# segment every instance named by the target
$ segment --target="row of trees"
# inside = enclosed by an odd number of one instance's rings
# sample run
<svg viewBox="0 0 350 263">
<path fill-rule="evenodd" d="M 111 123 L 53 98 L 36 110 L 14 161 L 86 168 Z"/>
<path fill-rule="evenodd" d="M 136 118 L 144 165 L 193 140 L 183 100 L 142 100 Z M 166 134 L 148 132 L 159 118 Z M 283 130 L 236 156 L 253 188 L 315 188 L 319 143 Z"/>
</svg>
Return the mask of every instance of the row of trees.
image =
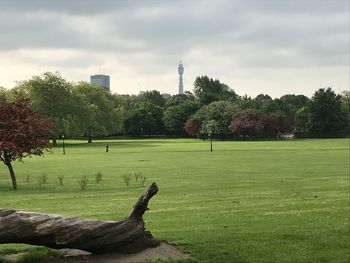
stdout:
<svg viewBox="0 0 350 263">
<path fill-rule="evenodd" d="M 68 82 L 58 73 L 52 73 L 48 72 L 40 76 L 36 76 L 29 80 L 19 82 L 16 87 L 9 91 L 1 90 L 0 97 L 4 100 L 12 101 L 25 97 L 30 99 L 31 107 L 51 120 L 54 126 L 53 143 L 55 145 L 57 137 L 62 135 L 75 136 L 86 136 L 90 143 L 93 136 L 104 136 L 120 132 L 122 128 L 123 116 L 123 108 L 119 96 L 113 95 L 101 88 L 86 82 L 72 83 Z"/>
<path fill-rule="evenodd" d="M 193 93 L 187 92 L 166 98 L 157 91 L 149 91 L 139 96 L 111 94 L 100 87 L 86 82 L 71 83 L 67 81 L 58 73 L 47 72 L 40 76 L 36 76 L 29 80 L 20 82 L 11 90 L 0 89 L 0 99 L 7 100 L 13 100 L 23 97 L 28 97 L 33 108 L 52 120 L 56 132 L 53 136 L 54 143 L 57 137 L 63 134 L 67 136 L 86 136 L 91 143 L 92 137 L 119 134 L 138 135 L 183 135 L 187 134 L 195 135 L 206 134 L 211 132 L 222 138 L 234 135 L 238 137 L 252 137 L 256 136 L 267 137 L 277 136 L 281 133 L 296 131 L 327 133 L 342 131 L 346 128 L 349 117 L 350 93 L 345 91 L 342 95 L 335 94 L 331 88 L 317 90 L 311 99 L 303 95 L 288 94 L 273 100 L 269 95 L 261 94 L 253 98 L 246 96 L 239 96 L 225 84 L 206 76 L 197 77 L 194 83 Z"/>
</svg>

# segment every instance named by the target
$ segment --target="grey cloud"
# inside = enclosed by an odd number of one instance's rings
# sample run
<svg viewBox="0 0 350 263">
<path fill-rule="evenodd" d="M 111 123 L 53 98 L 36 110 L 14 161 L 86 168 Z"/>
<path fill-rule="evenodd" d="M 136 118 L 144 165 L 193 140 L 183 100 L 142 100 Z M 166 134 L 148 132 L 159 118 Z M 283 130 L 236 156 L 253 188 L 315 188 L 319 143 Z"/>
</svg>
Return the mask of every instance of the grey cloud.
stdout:
<svg viewBox="0 0 350 263">
<path fill-rule="evenodd" d="M 16 0 L 5 0 L 1 2 L 0 17 L 0 52 L 24 48 L 37 50 L 44 49 L 59 49 L 82 50 L 87 54 L 111 53 L 123 63 L 131 66 L 137 72 L 161 74 L 172 71 L 175 63 L 182 58 L 197 56 L 196 60 L 206 64 L 215 61 L 211 66 L 223 70 L 227 68 L 237 68 L 262 67 L 277 68 L 281 67 L 346 66 L 349 41 L 349 2 L 345 0 L 331 1 L 326 0 L 302 1 L 274 1 L 262 0 L 236 1 L 232 0 L 222 1 L 199 1 L 195 0 L 171 1 L 159 1 L 67 0 L 55 1 L 33 0 L 22 1 Z M 81 59 L 80 63 L 73 59 L 60 60 L 53 57 L 46 60 L 47 64 L 75 67 L 92 65 L 88 60 Z M 102 63 L 98 59 L 92 63 Z M 45 64 L 45 58 L 39 62 Z"/>
<path fill-rule="evenodd" d="M 96 14 L 109 12 L 112 9 L 125 9 L 132 8 L 133 4 L 133 1 L 125 1 L 103 0 L 96 1 L 94 0 L 61 0 L 57 1 L 29 0 L 1 0 L 1 12 L 10 12 L 27 13 L 39 11 L 52 11 L 60 13 L 77 14 Z M 138 4 L 142 4 L 141 0 Z"/>
</svg>

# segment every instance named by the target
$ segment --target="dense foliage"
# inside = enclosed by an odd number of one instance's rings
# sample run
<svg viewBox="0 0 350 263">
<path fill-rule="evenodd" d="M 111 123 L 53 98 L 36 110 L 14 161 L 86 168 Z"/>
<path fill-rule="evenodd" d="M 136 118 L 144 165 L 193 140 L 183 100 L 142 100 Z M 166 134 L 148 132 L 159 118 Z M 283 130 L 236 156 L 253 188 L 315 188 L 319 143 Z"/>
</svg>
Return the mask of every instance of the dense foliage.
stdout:
<svg viewBox="0 0 350 263">
<path fill-rule="evenodd" d="M 122 134 L 139 136 L 154 135 L 189 135 L 206 137 L 209 132 L 213 133 L 217 138 L 234 137 L 238 138 L 267 137 L 278 137 L 284 133 L 293 133 L 315 134 L 329 136 L 336 134 L 346 134 L 346 127 L 350 119 L 349 114 L 350 97 L 349 92 L 345 92 L 340 95 L 335 94 L 330 88 L 317 90 L 311 99 L 303 95 L 288 94 L 274 99 L 266 94 L 260 94 L 255 97 L 239 96 L 227 85 L 215 79 L 204 76 L 197 77 L 194 82 L 193 93 L 187 91 L 183 94 L 179 94 L 164 98 L 157 90 L 148 91 L 139 95 L 122 95 L 112 94 L 98 86 L 86 82 L 72 83 L 67 81 L 58 73 L 47 72 L 40 76 L 36 76 L 29 80 L 20 82 L 16 87 L 10 90 L 0 89 L 0 101 L 11 100 L 21 97 L 30 97 L 31 106 L 45 116 L 52 120 L 55 131 L 52 137 L 54 144 L 56 138 L 63 135 L 78 137 L 85 136 L 90 143 L 94 137 Z"/>
<path fill-rule="evenodd" d="M 49 141 L 48 139 L 52 132 L 51 124 L 49 120 L 30 108 L 28 99 L 20 99 L 14 102 L 0 101 L 0 160 L 8 167 L 12 181 L 13 189 L 17 189 L 17 184 L 15 174 L 11 162 L 15 160 L 22 160 L 24 157 L 32 155 L 42 155 L 45 148 L 49 147 Z"/>
</svg>

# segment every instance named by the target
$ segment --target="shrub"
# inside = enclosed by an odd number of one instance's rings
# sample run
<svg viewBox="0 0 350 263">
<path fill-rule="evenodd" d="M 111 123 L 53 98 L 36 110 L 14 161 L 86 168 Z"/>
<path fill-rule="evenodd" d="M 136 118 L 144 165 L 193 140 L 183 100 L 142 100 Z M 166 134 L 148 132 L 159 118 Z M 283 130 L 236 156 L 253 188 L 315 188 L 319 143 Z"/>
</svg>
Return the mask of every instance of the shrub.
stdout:
<svg viewBox="0 0 350 263">
<path fill-rule="evenodd" d="M 88 180 L 86 176 L 84 176 L 79 180 L 78 181 L 78 182 L 80 186 L 81 190 L 85 190 L 87 186 L 88 182 Z"/>
<path fill-rule="evenodd" d="M 142 179 L 142 173 L 138 171 L 139 172 L 134 172 L 135 182 L 137 182 L 141 177 Z"/>
<path fill-rule="evenodd" d="M 129 186 L 131 177 L 130 174 L 124 174 L 123 177 L 123 182 L 128 186 Z"/>
<path fill-rule="evenodd" d="M 48 176 L 45 174 L 44 173 L 41 177 L 43 184 L 46 184 L 47 182 Z"/>
<path fill-rule="evenodd" d="M 96 183 L 100 183 L 98 182 L 102 181 L 102 174 L 103 173 L 99 172 L 95 175 L 96 181 Z"/>
<path fill-rule="evenodd" d="M 60 185 L 63 186 L 64 175 L 63 177 L 63 175 L 59 175 L 58 178 Z"/>
<path fill-rule="evenodd" d="M 144 187 L 145 187 L 145 183 L 147 179 L 147 177 L 143 176 L 142 175 L 140 182 L 141 182 L 141 186 Z"/>
<path fill-rule="evenodd" d="M 40 189 L 42 186 L 42 185 L 47 183 L 47 178 L 49 177 L 45 174 L 44 174 L 38 177 L 38 182 Z"/>
</svg>

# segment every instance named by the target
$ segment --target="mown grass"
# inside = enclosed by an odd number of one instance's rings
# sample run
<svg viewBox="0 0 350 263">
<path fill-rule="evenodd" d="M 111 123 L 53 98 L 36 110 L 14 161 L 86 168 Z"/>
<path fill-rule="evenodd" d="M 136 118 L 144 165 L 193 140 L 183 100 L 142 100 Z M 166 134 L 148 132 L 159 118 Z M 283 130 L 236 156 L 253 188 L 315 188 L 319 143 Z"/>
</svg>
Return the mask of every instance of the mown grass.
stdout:
<svg viewBox="0 0 350 263">
<path fill-rule="evenodd" d="M 19 191 L 12 191 L 6 166 L 0 166 L 0 207 L 84 217 L 97 219 L 116 220 L 127 216 L 138 197 L 146 189 L 132 178 L 128 187 L 123 182 L 123 174 L 140 172 L 147 177 L 146 185 L 154 181 L 159 185 L 160 191 L 150 202 L 151 210 L 145 214 L 146 227 L 156 236 L 177 245 L 197 260 L 203 262 L 311 262 L 349 262 L 349 143 L 346 139 L 237 142 L 233 141 L 213 141 L 214 151 L 210 153 L 208 142 L 189 139 L 150 139 L 146 140 L 122 140 L 98 141 L 91 144 L 74 140 L 66 142 L 66 155 L 62 155 L 60 145 L 42 157 L 27 158 L 23 163 L 15 162 L 14 167 L 18 177 Z M 13 245 L 0 245 L 0 255 L 9 248 L 20 251 L 29 247 Z M 86 190 L 81 190 L 78 182 L 85 175 L 89 180 Z M 38 181 L 43 174 L 48 175 L 47 183 L 40 187 Z M 97 184 L 94 177 L 97 172 L 103 173 L 102 181 Z M 108 154 L 103 150 L 106 143 L 111 146 Z M 63 187 L 59 183 L 59 175 L 64 175 Z"/>
</svg>

